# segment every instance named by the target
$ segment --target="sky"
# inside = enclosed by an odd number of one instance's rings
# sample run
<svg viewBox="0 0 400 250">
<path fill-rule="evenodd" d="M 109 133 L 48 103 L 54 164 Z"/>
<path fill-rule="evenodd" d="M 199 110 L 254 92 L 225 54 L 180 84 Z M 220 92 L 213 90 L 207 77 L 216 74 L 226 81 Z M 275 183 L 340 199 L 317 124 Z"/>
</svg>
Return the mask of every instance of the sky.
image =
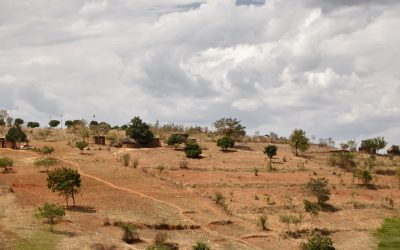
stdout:
<svg viewBox="0 0 400 250">
<path fill-rule="evenodd" d="M 338 141 L 378 136 L 385 136 L 391 144 L 400 144 L 400 31 L 400 2 L 396 0 L 207 0 L 70 0 L 66 1 L 48 0 L 0 0 L 0 108 L 7 109 L 14 118 L 20 117 L 27 121 L 38 121 L 45 125 L 50 119 L 78 119 L 83 118 L 90 121 L 95 114 L 97 120 L 121 125 L 129 122 L 132 117 L 139 116 L 146 122 L 179 123 L 205 126 L 222 117 L 234 117 L 242 121 L 249 134 L 259 131 L 263 134 L 273 131 L 286 137 L 295 128 L 302 128 L 309 134 L 317 137 L 332 137 Z"/>
</svg>

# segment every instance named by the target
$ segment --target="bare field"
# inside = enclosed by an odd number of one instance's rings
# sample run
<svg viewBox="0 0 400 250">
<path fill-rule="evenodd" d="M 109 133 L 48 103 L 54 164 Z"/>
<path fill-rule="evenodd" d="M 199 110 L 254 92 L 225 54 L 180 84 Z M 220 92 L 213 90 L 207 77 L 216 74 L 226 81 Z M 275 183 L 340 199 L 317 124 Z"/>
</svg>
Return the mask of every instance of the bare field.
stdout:
<svg viewBox="0 0 400 250">
<path fill-rule="evenodd" d="M 0 175 L 0 183 L 4 186 L 10 186 L 14 192 L 1 191 L 0 200 L 0 248 L 13 249 L 29 249 L 35 245 L 40 245 L 42 249 L 96 249 L 95 244 L 114 246 L 118 249 L 145 249 L 153 240 L 157 232 L 164 231 L 169 235 L 169 242 L 178 242 L 180 249 L 189 249 L 198 240 L 206 241 L 213 249 L 299 249 L 300 243 L 306 240 L 307 234 L 298 238 L 286 237 L 287 226 L 279 221 L 279 216 L 285 214 L 303 214 L 303 221 L 295 230 L 311 229 L 311 217 L 304 211 L 303 199 L 315 200 L 305 189 L 305 185 L 310 178 L 323 177 L 328 178 L 331 197 L 328 203 L 334 207 L 335 211 L 323 211 L 315 219 L 312 226 L 329 232 L 337 249 L 375 249 L 377 243 L 370 233 L 382 224 L 383 218 L 399 214 L 400 193 L 397 180 L 394 176 L 374 175 L 375 189 L 369 189 L 353 183 L 352 174 L 327 165 L 328 149 L 313 146 L 305 158 L 294 156 L 287 144 L 278 144 L 278 154 L 273 160 L 274 172 L 267 172 L 265 157 L 262 152 L 265 143 L 242 143 L 233 151 L 225 153 L 220 151 L 214 142 L 199 141 L 204 148 L 202 159 L 186 159 L 182 151 L 167 147 L 144 149 L 124 149 L 98 150 L 97 146 L 91 145 L 91 150 L 82 154 L 77 150 L 67 145 L 67 141 L 44 142 L 32 140 L 31 145 L 38 146 L 48 145 L 56 148 L 54 156 L 62 161 L 62 165 L 79 168 L 83 184 L 74 209 L 68 209 L 64 221 L 55 226 L 55 233 L 47 233 L 48 225 L 33 217 L 35 207 L 49 201 L 65 204 L 64 199 L 51 192 L 46 185 L 46 173 L 34 167 L 32 163 L 39 155 L 30 151 L 0 149 L 0 156 L 8 156 L 15 161 L 14 173 Z M 129 246 L 121 240 L 122 232 L 118 227 L 104 225 L 105 220 L 130 222 L 140 225 L 139 234 L 143 242 Z M 123 153 L 128 153 L 139 162 L 137 168 L 123 166 L 120 158 Z M 268 216 L 267 230 L 263 231 L 258 224 L 260 216 Z M 214 200 L 217 192 L 223 195 L 225 207 L 217 204 Z M 387 196 L 394 200 L 394 209 L 384 206 Z M 156 225 L 168 225 L 168 229 L 156 229 Z M 186 162 L 188 169 L 179 168 L 182 161 Z"/>
</svg>

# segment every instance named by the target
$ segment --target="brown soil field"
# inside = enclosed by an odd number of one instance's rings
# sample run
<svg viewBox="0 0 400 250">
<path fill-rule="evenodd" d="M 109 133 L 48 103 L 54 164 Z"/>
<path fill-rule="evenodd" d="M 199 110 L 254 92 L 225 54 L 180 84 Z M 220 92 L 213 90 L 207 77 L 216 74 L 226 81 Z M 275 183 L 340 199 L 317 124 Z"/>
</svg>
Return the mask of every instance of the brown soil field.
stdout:
<svg viewBox="0 0 400 250">
<path fill-rule="evenodd" d="M 190 249 L 199 240 L 204 241 L 213 249 L 300 249 L 300 244 L 307 240 L 307 231 L 314 227 L 328 233 L 337 249 L 376 249 L 377 243 L 371 233 L 382 223 L 384 218 L 399 214 L 400 191 L 398 181 L 395 176 L 373 174 L 374 188 L 368 188 L 353 182 L 352 174 L 335 167 L 328 166 L 329 149 L 313 145 L 304 157 L 295 157 L 288 144 L 278 144 L 278 155 L 273 158 L 272 164 L 276 171 L 267 172 L 267 162 L 262 150 L 268 143 L 239 143 L 235 149 L 229 152 L 222 152 L 210 139 L 198 138 L 203 150 L 203 159 L 187 159 L 182 151 L 169 147 L 134 149 L 106 148 L 93 145 L 83 153 L 68 145 L 68 137 L 59 136 L 58 140 L 48 141 L 31 140 L 30 144 L 36 147 L 47 145 L 56 148 L 52 156 L 62 161 L 59 165 L 79 169 L 82 180 L 81 192 L 76 198 L 77 206 L 68 208 L 62 222 L 54 226 L 54 232 L 49 233 L 47 224 L 33 216 L 36 208 L 46 202 L 53 202 L 65 205 L 65 200 L 47 188 L 46 173 L 33 166 L 33 161 L 41 155 L 29 150 L 0 149 L 0 157 L 7 156 L 14 160 L 13 172 L 0 175 L 0 249 L 145 249 L 159 232 L 168 234 L 168 242 L 179 243 L 179 249 Z M 312 224 L 310 216 L 304 210 L 303 199 L 316 200 L 307 191 L 305 187 L 310 178 L 324 177 L 329 180 L 331 211 L 321 211 Z M 112 225 L 116 221 L 138 224 L 141 242 L 130 245 L 122 241 L 122 229 Z M 296 228 L 292 226 L 290 230 L 300 232 L 296 238 L 287 235 L 287 225 L 280 222 L 279 215 L 302 214 L 303 220 Z M 137 167 L 124 167 L 120 157 L 127 153 L 139 162 Z M 216 192 L 223 194 L 225 207 L 217 204 L 214 199 Z M 267 216 L 267 230 L 263 231 L 259 223 L 260 216 Z M 389 207 L 386 202 L 387 197 L 394 200 L 394 208 Z M 379 162 L 388 162 L 387 157 L 377 156 Z M 188 169 L 179 168 L 184 160 Z M 359 161 L 367 156 L 358 154 Z M 103 225 L 108 220 L 111 225 Z M 259 170 L 255 176 L 254 168 Z M 159 166 L 165 167 L 161 172 Z"/>
</svg>

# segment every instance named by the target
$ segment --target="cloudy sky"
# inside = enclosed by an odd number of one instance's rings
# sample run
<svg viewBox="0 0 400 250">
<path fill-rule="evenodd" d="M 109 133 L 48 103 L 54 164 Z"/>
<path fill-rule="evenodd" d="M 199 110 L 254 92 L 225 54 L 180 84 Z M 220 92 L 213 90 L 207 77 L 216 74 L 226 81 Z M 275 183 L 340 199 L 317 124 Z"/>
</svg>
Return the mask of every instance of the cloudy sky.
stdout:
<svg viewBox="0 0 400 250">
<path fill-rule="evenodd" d="M 123 125 L 134 116 L 141 116 L 147 123 L 153 121 L 206 125 L 221 117 L 237 117 L 248 129 L 249 134 L 258 130 L 262 133 L 273 131 L 287 136 L 293 128 L 304 128 L 309 135 L 320 137 L 331 136 L 338 140 L 353 139 L 379 135 L 385 136 L 392 144 L 400 143 L 400 2 L 396 0 L 191 0 L 21 0 L 0 0 L 0 107 L 8 110 L 12 116 L 44 123 L 63 114 L 66 119 L 84 118 L 90 120 L 95 113 L 97 119 Z"/>
</svg>

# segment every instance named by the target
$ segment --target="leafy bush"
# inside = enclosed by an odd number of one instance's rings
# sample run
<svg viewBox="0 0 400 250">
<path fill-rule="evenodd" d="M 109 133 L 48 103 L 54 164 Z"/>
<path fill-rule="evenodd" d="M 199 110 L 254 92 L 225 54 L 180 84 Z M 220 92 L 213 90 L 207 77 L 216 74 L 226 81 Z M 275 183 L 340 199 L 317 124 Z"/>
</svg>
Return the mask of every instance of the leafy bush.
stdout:
<svg viewBox="0 0 400 250">
<path fill-rule="evenodd" d="M 301 246 L 302 250 L 335 250 L 335 248 L 333 246 L 332 240 L 329 237 L 325 236 L 320 235 L 322 234 L 316 233 L 315 233 L 308 239 L 307 243 L 302 243 Z"/>
<path fill-rule="evenodd" d="M 273 156 L 275 156 L 277 153 L 278 147 L 275 145 L 269 145 L 265 147 L 263 152 L 267 155 L 270 160 L 270 164 L 271 164 Z"/>
<path fill-rule="evenodd" d="M 129 155 L 131 154 L 124 154 L 122 157 L 124 166 L 126 167 L 129 166 L 131 156 Z"/>
<path fill-rule="evenodd" d="M 190 158 L 197 158 L 201 155 L 202 151 L 200 145 L 198 143 L 192 142 L 191 143 L 187 143 L 185 147 L 184 146 L 184 151 L 187 157 Z"/>
<path fill-rule="evenodd" d="M 350 152 L 341 152 L 331 155 L 328 159 L 328 164 L 331 166 L 337 166 L 347 171 L 352 171 L 356 166 L 355 157 L 354 153 Z"/>
<path fill-rule="evenodd" d="M 223 151 L 227 151 L 229 147 L 230 148 L 234 147 L 235 143 L 234 139 L 224 136 L 226 137 L 221 138 L 217 140 L 217 146 L 221 148 Z"/>
<path fill-rule="evenodd" d="M 185 138 L 183 136 L 174 134 L 172 135 L 168 138 L 167 144 L 171 146 L 173 145 L 176 148 L 181 144 L 185 142 Z"/>
<path fill-rule="evenodd" d="M 3 173 L 7 173 L 8 172 L 8 168 L 13 166 L 14 163 L 13 160 L 7 157 L 4 157 L 0 158 L 0 168 L 4 168 Z"/>
<path fill-rule="evenodd" d="M 306 185 L 306 186 L 313 195 L 316 196 L 319 205 L 323 205 L 329 200 L 330 192 L 327 186 L 328 184 L 328 180 L 325 178 L 319 178 L 317 179 L 311 178 L 307 184 Z"/>
<path fill-rule="evenodd" d="M 88 145 L 89 144 L 85 141 L 79 141 L 75 143 L 76 148 L 77 148 L 81 151 L 83 151 L 85 147 L 86 148 Z"/>
<path fill-rule="evenodd" d="M 54 224 L 59 220 L 65 216 L 65 211 L 62 205 L 55 204 L 51 203 L 44 203 L 43 206 L 38 208 L 36 213 L 35 216 L 39 218 L 45 218 L 47 219 L 49 224 Z"/>
<path fill-rule="evenodd" d="M 201 241 L 199 241 L 195 244 L 197 245 L 192 246 L 192 249 L 195 250 L 211 250 L 211 248 L 205 243 Z"/>
<path fill-rule="evenodd" d="M 118 221 L 114 223 L 114 225 L 120 227 L 123 231 L 123 235 L 122 240 L 127 243 L 130 244 L 132 244 L 140 241 L 137 227 L 136 226 L 132 224 L 126 223 L 119 221 Z"/>
<path fill-rule="evenodd" d="M 40 149 L 40 151 L 43 155 L 47 155 L 52 154 L 55 150 L 55 148 L 50 146 L 42 146 L 44 147 Z"/>
</svg>

